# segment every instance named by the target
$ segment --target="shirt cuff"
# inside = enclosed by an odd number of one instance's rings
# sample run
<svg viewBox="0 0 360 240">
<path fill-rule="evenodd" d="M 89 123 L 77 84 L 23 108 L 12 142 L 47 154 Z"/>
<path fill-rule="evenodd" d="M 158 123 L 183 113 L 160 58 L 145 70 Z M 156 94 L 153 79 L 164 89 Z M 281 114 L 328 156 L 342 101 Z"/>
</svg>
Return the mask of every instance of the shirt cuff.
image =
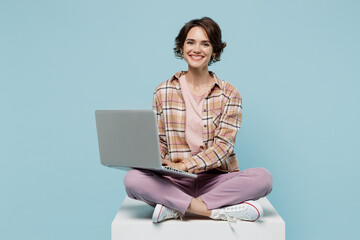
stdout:
<svg viewBox="0 0 360 240">
<path fill-rule="evenodd" d="M 201 166 L 197 161 L 196 158 L 192 157 L 192 158 L 187 159 L 181 162 L 184 163 L 186 165 L 187 171 L 193 172 L 197 173 L 200 172 L 202 172 L 198 170 L 202 167 Z"/>
</svg>

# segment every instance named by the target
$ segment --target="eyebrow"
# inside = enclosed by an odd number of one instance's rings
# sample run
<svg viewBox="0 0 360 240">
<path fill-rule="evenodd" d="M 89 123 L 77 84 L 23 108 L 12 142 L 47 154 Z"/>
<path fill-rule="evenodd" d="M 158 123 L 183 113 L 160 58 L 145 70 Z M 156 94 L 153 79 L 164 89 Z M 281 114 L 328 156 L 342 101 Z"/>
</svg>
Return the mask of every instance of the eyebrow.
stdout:
<svg viewBox="0 0 360 240">
<path fill-rule="evenodd" d="M 185 41 L 189 41 L 189 40 L 193 41 L 197 41 L 196 40 L 189 38 L 190 39 L 186 39 Z M 206 40 L 202 40 L 204 41 L 200 41 L 204 43 L 205 42 L 211 43 L 209 42 L 211 41 Z"/>
</svg>

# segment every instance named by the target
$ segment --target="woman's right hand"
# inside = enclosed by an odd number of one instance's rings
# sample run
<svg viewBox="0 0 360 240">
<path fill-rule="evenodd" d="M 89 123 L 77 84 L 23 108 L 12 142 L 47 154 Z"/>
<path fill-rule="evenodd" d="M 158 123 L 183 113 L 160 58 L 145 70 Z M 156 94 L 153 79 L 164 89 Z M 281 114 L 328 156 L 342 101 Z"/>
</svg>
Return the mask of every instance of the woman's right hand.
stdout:
<svg viewBox="0 0 360 240">
<path fill-rule="evenodd" d="M 167 166 L 175 169 L 183 171 L 187 171 L 186 165 L 185 164 L 181 162 L 175 163 L 169 160 L 163 159 L 162 160 L 162 164 L 163 166 Z"/>
</svg>

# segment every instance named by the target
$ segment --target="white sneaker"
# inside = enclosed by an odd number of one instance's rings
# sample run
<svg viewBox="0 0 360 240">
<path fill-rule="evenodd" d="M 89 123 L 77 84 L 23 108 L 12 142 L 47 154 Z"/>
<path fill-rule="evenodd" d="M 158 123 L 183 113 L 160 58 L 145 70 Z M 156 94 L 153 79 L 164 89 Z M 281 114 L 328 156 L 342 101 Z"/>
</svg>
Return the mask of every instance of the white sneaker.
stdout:
<svg viewBox="0 0 360 240">
<path fill-rule="evenodd" d="M 229 221 L 230 222 L 235 222 L 238 220 L 247 221 L 251 221 L 253 222 L 257 220 L 263 216 L 263 210 L 261 206 L 257 203 L 254 201 L 245 201 L 243 203 L 223 208 L 217 209 L 212 210 L 212 214 L 211 214 L 210 218 Z"/>
<path fill-rule="evenodd" d="M 160 204 L 157 204 L 155 208 L 153 213 L 152 220 L 154 223 L 158 223 L 164 220 L 169 219 L 176 219 L 180 217 L 180 212 L 174 210 L 166 207 Z"/>
</svg>

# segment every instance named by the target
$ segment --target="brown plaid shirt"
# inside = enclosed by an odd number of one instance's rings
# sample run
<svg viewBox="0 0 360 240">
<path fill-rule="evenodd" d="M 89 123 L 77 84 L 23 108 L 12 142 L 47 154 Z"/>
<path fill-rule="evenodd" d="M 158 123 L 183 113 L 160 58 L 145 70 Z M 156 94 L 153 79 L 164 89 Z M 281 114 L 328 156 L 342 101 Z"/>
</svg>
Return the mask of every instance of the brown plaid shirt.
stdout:
<svg viewBox="0 0 360 240">
<path fill-rule="evenodd" d="M 153 103 L 153 109 L 157 114 L 161 157 L 175 162 L 182 162 L 187 166 L 188 170 L 197 173 L 216 168 L 222 171 L 231 172 L 239 170 L 237 159 L 234 152 L 234 146 L 237 132 L 240 128 L 242 115 L 242 99 L 240 94 L 234 86 L 227 82 L 218 79 L 214 73 L 210 72 L 214 77 L 216 81 L 212 87 L 210 92 L 203 102 L 203 140 L 205 148 L 203 151 L 191 157 L 191 151 L 185 139 L 185 124 L 186 120 L 185 116 L 186 110 L 178 78 L 186 72 L 177 72 L 173 77 L 161 84 L 155 89 Z"/>
</svg>

